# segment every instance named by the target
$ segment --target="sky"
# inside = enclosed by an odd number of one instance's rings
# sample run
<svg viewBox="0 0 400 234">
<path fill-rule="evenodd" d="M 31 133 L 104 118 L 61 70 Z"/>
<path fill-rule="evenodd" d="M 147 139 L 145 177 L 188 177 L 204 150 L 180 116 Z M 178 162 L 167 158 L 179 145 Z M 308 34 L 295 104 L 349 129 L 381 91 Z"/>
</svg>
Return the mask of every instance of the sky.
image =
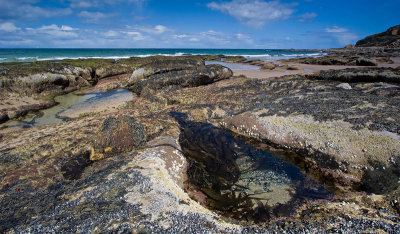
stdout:
<svg viewBox="0 0 400 234">
<path fill-rule="evenodd" d="M 219 48 L 306 49 L 335 48 L 342 47 L 372 34 L 382 32 L 393 26 L 400 24 L 400 0 L 278 0 L 274 1 L 264 0 L 45 0 L 0 0 L 0 48 Z"/>
</svg>

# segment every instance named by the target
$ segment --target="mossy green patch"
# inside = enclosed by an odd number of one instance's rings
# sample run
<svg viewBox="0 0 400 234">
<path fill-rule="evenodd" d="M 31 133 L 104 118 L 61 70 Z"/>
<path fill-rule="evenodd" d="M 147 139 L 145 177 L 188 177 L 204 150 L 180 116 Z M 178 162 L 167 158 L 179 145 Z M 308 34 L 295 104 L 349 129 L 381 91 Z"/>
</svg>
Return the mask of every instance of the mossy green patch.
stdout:
<svg viewBox="0 0 400 234">
<path fill-rule="evenodd" d="M 100 67 L 104 67 L 106 68 L 112 66 L 114 63 L 115 65 L 115 60 L 111 59 L 65 59 L 67 60 L 63 60 L 59 63 L 75 66 L 82 67 L 91 67 L 95 68 Z"/>
</svg>

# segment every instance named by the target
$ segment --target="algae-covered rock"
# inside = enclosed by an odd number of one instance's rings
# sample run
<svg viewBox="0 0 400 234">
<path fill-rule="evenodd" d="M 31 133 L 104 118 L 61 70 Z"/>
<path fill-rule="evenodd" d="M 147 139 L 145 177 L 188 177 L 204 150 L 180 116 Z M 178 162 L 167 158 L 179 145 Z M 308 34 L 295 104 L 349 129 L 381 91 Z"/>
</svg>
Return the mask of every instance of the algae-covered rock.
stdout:
<svg viewBox="0 0 400 234">
<path fill-rule="evenodd" d="M 381 82 L 400 83 L 400 69 L 388 68 L 347 68 L 349 69 L 338 70 L 334 70 L 322 71 L 317 74 L 309 76 L 320 80 L 333 80 L 345 82 Z"/>
<path fill-rule="evenodd" d="M 185 87 L 194 87 L 208 84 L 231 77 L 233 75 L 232 71 L 228 68 L 224 67 L 220 65 L 209 65 L 204 67 L 202 66 L 183 70 L 173 71 L 151 75 L 146 77 L 145 73 L 141 73 L 141 79 L 128 88 L 139 95 L 145 87 L 156 90 L 164 88 L 171 86 L 184 88 Z"/>
<path fill-rule="evenodd" d="M 246 58 L 242 56 L 227 56 L 223 58 L 224 63 L 225 62 L 240 63 L 246 61 Z"/>
<path fill-rule="evenodd" d="M 128 152 L 135 148 L 142 146 L 146 140 L 145 137 L 145 130 L 141 123 L 137 122 L 133 117 L 123 115 L 116 118 L 112 117 L 105 119 L 94 143 L 95 149 L 100 154 L 108 155 L 106 154 L 121 152 Z M 92 152 L 90 157 L 93 160 L 104 158 L 102 156 L 96 155 Z"/>
<path fill-rule="evenodd" d="M 188 170 L 189 177 L 195 184 L 201 188 L 212 189 L 224 189 L 229 188 L 238 180 L 240 173 L 239 168 L 235 160 L 237 159 L 237 155 L 236 151 L 238 147 L 238 143 L 232 136 L 220 129 L 210 124 L 206 124 L 198 122 L 193 122 L 187 121 L 181 118 L 174 113 L 175 117 L 180 121 L 181 133 L 179 140 L 180 144 L 185 155 L 190 163 Z"/>
</svg>

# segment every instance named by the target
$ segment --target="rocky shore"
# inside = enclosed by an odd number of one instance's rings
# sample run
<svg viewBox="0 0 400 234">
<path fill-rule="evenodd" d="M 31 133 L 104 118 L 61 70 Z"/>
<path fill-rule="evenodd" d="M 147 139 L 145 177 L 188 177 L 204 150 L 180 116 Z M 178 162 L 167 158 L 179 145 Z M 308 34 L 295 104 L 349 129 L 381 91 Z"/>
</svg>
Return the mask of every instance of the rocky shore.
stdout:
<svg viewBox="0 0 400 234">
<path fill-rule="evenodd" d="M 399 185 L 400 169 L 400 50 L 393 48 L 367 48 L 334 49 L 326 57 L 293 59 L 274 63 L 257 60 L 246 61 L 243 57 L 199 56 L 131 58 L 116 61 L 99 59 L 46 61 L 30 63 L 3 63 L 0 72 L 0 120 L 3 124 L 0 131 L 0 231 L 7 233 L 34 232 L 226 232 L 233 233 L 278 232 L 400 232 L 400 190 Z M 90 90 L 111 90 L 120 88 L 129 89 L 135 97 L 118 109 L 108 109 L 81 115 L 61 123 L 23 129 L 7 129 L 7 121 L 53 105 L 55 96 L 74 91 L 84 93 Z M 205 65 L 204 61 L 219 60 L 226 62 L 241 62 L 261 67 L 256 79 L 246 77 L 246 72 L 234 71 L 220 65 Z"/>
</svg>

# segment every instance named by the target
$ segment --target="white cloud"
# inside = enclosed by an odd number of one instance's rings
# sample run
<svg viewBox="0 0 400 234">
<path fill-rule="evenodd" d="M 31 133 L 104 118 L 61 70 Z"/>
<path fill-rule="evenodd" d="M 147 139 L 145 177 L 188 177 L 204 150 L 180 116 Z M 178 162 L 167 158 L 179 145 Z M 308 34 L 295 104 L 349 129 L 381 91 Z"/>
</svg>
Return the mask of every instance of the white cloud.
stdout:
<svg viewBox="0 0 400 234">
<path fill-rule="evenodd" d="M 109 31 L 102 33 L 105 37 L 116 37 L 120 35 L 120 33 L 116 31 L 112 30 L 109 30 Z"/>
<path fill-rule="evenodd" d="M 315 19 L 318 15 L 317 13 L 312 12 L 310 13 L 305 13 L 300 16 L 298 21 L 301 22 L 311 21 Z"/>
<path fill-rule="evenodd" d="M 241 41 L 243 41 L 248 44 L 252 44 L 250 45 L 254 44 L 254 43 L 253 39 L 249 36 L 245 34 L 239 33 L 237 35 L 236 33 L 236 38 Z"/>
<path fill-rule="evenodd" d="M 144 36 L 139 32 L 127 32 L 125 33 L 131 36 L 131 40 L 132 39 L 136 41 L 140 41 L 148 39 L 148 38 Z"/>
<path fill-rule="evenodd" d="M 48 8 L 35 6 L 32 4 L 38 1 L 26 0 L 0 0 L 0 19 L 7 20 L 13 20 L 18 19 L 27 20 L 31 20 L 44 18 L 59 17 L 68 15 L 72 13 L 72 10 L 68 8 Z"/>
<path fill-rule="evenodd" d="M 325 32 L 327 33 L 335 39 L 336 39 L 339 44 L 342 45 L 346 45 L 352 43 L 354 43 L 358 38 L 358 36 L 354 33 L 350 32 L 348 29 L 336 26 L 332 26 L 334 27 L 329 27 L 325 28 Z"/>
<path fill-rule="evenodd" d="M 326 32 L 331 33 L 343 33 L 349 31 L 345 28 L 343 28 L 336 26 L 332 26 L 334 27 L 328 27 L 324 30 L 326 30 Z"/>
<path fill-rule="evenodd" d="M 233 0 L 230 2 L 226 2 L 220 3 L 212 2 L 207 5 L 210 9 L 214 10 L 218 10 L 224 13 L 226 13 L 232 16 L 242 23 L 258 28 L 263 26 L 267 23 L 273 20 L 286 19 L 292 15 L 295 10 L 291 8 L 296 4 L 284 4 L 279 1 L 271 1 L 267 2 L 262 0 Z"/>
<path fill-rule="evenodd" d="M 153 34 L 163 34 L 163 33 L 172 31 L 172 30 L 165 26 L 161 25 L 157 25 L 153 27 L 149 26 L 138 26 L 130 27 L 136 30 L 138 30 L 146 33 Z"/>
<path fill-rule="evenodd" d="M 89 8 L 94 7 L 97 3 L 93 1 L 76 0 L 71 0 L 70 3 L 71 1 L 70 7 L 75 8 Z"/>
<path fill-rule="evenodd" d="M 181 34 L 179 35 L 173 35 L 174 38 L 186 38 L 190 36 L 187 34 Z"/>
<path fill-rule="evenodd" d="M 70 4 L 70 7 L 75 8 L 85 9 L 98 7 L 106 5 L 112 5 L 119 4 L 124 3 L 122 4 L 132 3 L 137 5 L 141 5 L 143 3 L 147 1 L 148 0 L 69 0 Z"/>
<path fill-rule="evenodd" d="M 51 35 L 52 37 L 69 38 L 78 37 L 78 34 L 74 32 L 72 32 L 74 29 L 72 27 L 63 25 L 63 26 L 60 27 L 54 24 L 50 25 L 45 25 L 37 29 L 27 28 L 27 31 L 30 31 L 34 33 L 39 33 Z"/>
<path fill-rule="evenodd" d="M 199 34 L 194 36 L 197 38 L 199 38 L 200 41 L 206 41 L 211 42 L 218 45 L 229 44 L 231 39 L 231 37 L 230 36 L 220 32 L 217 32 L 213 30 L 209 30 L 209 31 L 197 33 Z"/>
<path fill-rule="evenodd" d="M 61 26 L 61 30 L 66 31 L 71 31 L 78 30 L 69 26 L 63 25 Z"/>
<path fill-rule="evenodd" d="M 14 32 L 18 30 L 20 30 L 20 28 L 16 27 L 13 23 L 7 22 L 5 23 L 0 24 L 0 30 L 3 31 L 10 32 Z"/>
<path fill-rule="evenodd" d="M 101 12 L 97 12 L 81 11 L 78 15 L 78 17 L 83 18 L 85 23 L 95 24 L 99 24 L 103 23 L 103 20 L 116 16 L 112 14 L 106 14 Z"/>
<path fill-rule="evenodd" d="M 74 48 L 80 48 L 84 47 L 89 48 L 123 48 L 132 47 L 169 48 L 197 47 L 200 48 L 229 48 L 255 46 L 252 39 L 249 35 L 244 33 L 229 34 L 212 30 L 190 33 L 184 32 L 180 32 L 166 26 L 154 25 L 156 26 L 128 25 L 122 28 L 90 29 L 77 28 L 67 25 L 61 25 L 52 24 L 48 25 L 43 25 L 39 27 L 23 28 L 10 32 L 0 30 L 0 47 L 23 47 Z M 138 30 L 140 29 L 150 29 L 148 30 Z"/>
</svg>

